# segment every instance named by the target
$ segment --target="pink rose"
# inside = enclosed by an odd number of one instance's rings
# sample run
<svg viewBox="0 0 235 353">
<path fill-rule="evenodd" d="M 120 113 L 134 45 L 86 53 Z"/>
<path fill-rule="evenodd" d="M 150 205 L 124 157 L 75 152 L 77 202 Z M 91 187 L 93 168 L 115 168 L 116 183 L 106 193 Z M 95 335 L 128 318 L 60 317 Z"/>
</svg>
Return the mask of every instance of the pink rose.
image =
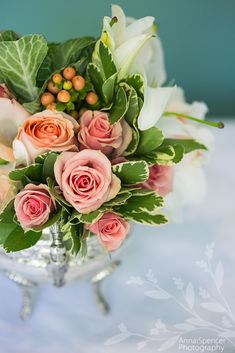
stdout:
<svg viewBox="0 0 235 353">
<path fill-rule="evenodd" d="M 49 193 L 47 185 L 39 184 L 41 185 L 27 184 L 23 190 L 16 195 L 14 203 L 17 218 L 21 225 L 23 229 L 33 229 L 36 227 L 44 225 L 48 220 L 51 213 L 55 212 L 56 206 L 54 202 Z"/>
<path fill-rule="evenodd" d="M 78 152 L 62 152 L 57 159 L 54 167 L 55 177 L 58 184 L 66 200 L 80 213 L 88 213 L 97 209 L 105 202 L 115 197 L 121 188 L 120 180 L 112 173 L 111 164 L 107 157 L 102 152 L 98 151 L 85 149 L 85 150 Z"/>
<path fill-rule="evenodd" d="M 161 196 L 165 196 L 166 195 L 172 191 L 174 173 L 174 169 L 172 166 L 156 165 L 158 164 L 151 166 L 149 169 L 149 178 L 142 185 L 142 187 L 149 189 L 157 190 L 158 192 Z"/>
<path fill-rule="evenodd" d="M 124 119 L 112 125 L 110 124 L 108 114 L 104 112 L 87 110 L 80 118 L 80 126 L 78 135 L 78 139 L 80 143 L 80 149 L 88 148 L 96 150 L 99 150 L 105 154 L 109 155 L 115 151 L 115 155 L 120 155 L 124 152 L 131 141 L 132 137 L 132 133 L 131 129 L 127 123 Z"/>
<path fill-rule="evenodd" d="M 89 226 L 89 230 L 98 235 L 99 239 L 105 248 L 110 251 L 114 250 L 120 247 L 120 246 L 124 240 L 130 229 L 129 223 L 121 217 L 116 214 L 111 212 L 107 212 L 95 223 Z"/>
<path fill-rule="evenodd" d="M 78 129 L 78 124 L 74 118 L 64 113 L 50 110 L 46 110 L 35 114 L 26 119 L 18 132 L 18 134 L 14 142 L 14 150 L 18 163 L 25 164 L 30 164 L 34 160 L 36 156 L 49 151 L 56 151 L 60 152 L 69 150 L 72 151 L 78 151 L 77 140 L 75 136 Z"/>
</svg>

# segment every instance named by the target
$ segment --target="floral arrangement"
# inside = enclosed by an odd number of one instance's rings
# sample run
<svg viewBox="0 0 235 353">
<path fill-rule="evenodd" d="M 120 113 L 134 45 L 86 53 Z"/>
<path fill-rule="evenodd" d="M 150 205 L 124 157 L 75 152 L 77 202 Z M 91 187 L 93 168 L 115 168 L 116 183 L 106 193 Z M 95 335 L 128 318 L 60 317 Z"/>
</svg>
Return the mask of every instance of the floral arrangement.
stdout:
<svg viewBox="0 0 235 353">
<path fill-rule="evenodd" d="M 130 229 L 129 221 L 150 225 L 164 225 L 167 221 L 167 215 L 173 219 L 178 218 L 181 207 L 187 204 L 200 201 L 204 193 L 205 185 L 202 165 L 206 154 L 213 141 L 212 135 L 201 123 L 222 128 L 222 123 L 214 123 L 203 120 L 208 108 L 203 102 L 185 103 L 182 89 L 172 85 L 163 85 L 166 80 L 163 52 L 153 16 L 136 20 L 127 18 L 119 6 L 113 5 L 111 17 L 104 17 L 102 34 L 98 40 L 91 37 L 75 38 L 62 43 L 48 43 L 42 35 L 33 34 L 20 37 L 13 31 L 0 32 L 0 237 L 0 243 L 7 252 L 19 251 L 34 245 L 40 239 L 43 230 L 56 222 L 60 224 L 66 246 L 74 254 L 86 254 L 86 243 L 89 236 L 97 236 L 104 247 L 109 251 L 117 249 L 123 242 Z"/>
</svg>

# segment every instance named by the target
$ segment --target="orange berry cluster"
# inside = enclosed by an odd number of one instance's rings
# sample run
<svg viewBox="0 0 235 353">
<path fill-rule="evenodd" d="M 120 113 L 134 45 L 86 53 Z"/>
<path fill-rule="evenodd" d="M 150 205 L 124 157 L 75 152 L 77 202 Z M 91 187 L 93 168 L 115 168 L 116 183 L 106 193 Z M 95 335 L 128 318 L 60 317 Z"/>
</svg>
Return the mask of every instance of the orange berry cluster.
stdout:
<svg viewBox="0 0 235 353">
<path fill-rule="evenodd" d="M 62 73 L 57 73 L 53 75 L 47 86 L 48 91 L 44 92 L 41 96 L 41 104 L 45 107 L 49 109 L 57 109 L 58 105 L 61 109 L 59 110 L 68 110 L 72 112 L 75 117 L 76 115 L 76 105 L 79 101 L 79 105 L 81 105 L 81 100 L 85 100 L 86 104 L 92 106 L 96 105 L 98 101 L 98 97 L 96 93 L 89 88 L 86 90 L 87 83 L 84 77 L 77 74 L 75 68 L 71 67 L 66 67 Z"/>
</svg>

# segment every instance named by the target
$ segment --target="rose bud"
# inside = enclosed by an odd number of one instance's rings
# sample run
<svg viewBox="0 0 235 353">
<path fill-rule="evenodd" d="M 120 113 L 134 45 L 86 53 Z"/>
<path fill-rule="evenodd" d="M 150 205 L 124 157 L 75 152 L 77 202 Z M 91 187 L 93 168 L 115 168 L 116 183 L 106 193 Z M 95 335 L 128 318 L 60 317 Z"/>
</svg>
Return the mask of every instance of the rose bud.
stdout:
<svg viewBox="0 0 235 353">
<path fill-rule="evenodd" d="M 71 80 L 76 74 L 76 70 L 72 67 L 68 67 L 63 70 L 63 75 L 66 80 Z"/>
<path fill-rule="evenodd" d="M 83 89 L 85 86 L 85 80 L 82 76 L 78 75 L 74 77 L 73 76 L 72 82 L 74 89 L 78 91 Z"/>
<path fill-rule="evenodd" d="M 69 92 L 65 90 L 61 90 L 58 94 L 57 96 L 57 100 L 62 103 L 68 103 L 70 101 L 71 97 L 70 93 Z"/>
<path fill-rule="evenodd" d="M 109 251 L 117 250 L 120 246 L 126 237 L 130 229 L 130 226 L 128 222 L 117 214 L 110 212 L 106 212 L 97 222 L 93 224 L 88 226 L 88 229 L 92 232 L 97 235 L 102 245 Z"/>
<path fill-rule="evenodd" d="M 23 229 L 27 230 L 36 228 L 36 227 L 44 225 L 48 221 L 50 214 L 54 213 L 56 209 L 56 205 L 54 201 L 51 197 L 49 193 L 47 185 L 39 184 L 41 185 L 27 184 L 25 188 L 16 195 L 14 203 L 17 218 L 21 225 Z"/>
<path fill-rule="evenodd" d="M 156 190 L 161 196 L 165 196 L 172 191 L 173 185 L 174 171 L 174 167 L 161 165 L 156 164 L 156 165 L 151 166 L 149 169 L 149 177 L 141 186 L 147 189 L 154 190 Z"/>
<path fill-rule="evenodd" d="M 44 106 L 46 106 L 54 102 L 55 100 L 55 98 L 52 93 L 48 92 L 46 92 L 42 94 L 41 99 L 41 104 Z"/>
<path fill-rule="evenodd" d="M 89 105 L 93 105 L 97 103 L 98 99 L 98 97 L 96 93 L 94 92 L 89 92 L 86 97 L 86 101 Z"/>
</svg>

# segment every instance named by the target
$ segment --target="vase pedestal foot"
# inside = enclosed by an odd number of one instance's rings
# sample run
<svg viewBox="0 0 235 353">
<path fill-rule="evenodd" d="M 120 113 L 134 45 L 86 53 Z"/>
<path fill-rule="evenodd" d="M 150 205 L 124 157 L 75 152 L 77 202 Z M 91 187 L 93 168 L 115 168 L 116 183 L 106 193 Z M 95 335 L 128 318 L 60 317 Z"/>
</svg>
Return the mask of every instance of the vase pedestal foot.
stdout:
<svg viewBox="0 0 235 353">
<path fill-rule="evenodd" d="M 113 262 L 108 266 L 95 275 L 92 279 L 91 282 L 93 285 L 94 291 L 96 298 L 97 303 L 102 313 L 106 315 L 110 312 L 110 307 L 102 292 L 101 287 L 101 285 L 104 279 L 108 277 L 121 263 L 119 260 Z"/>
<path fill-rule="evenodd" d="M 5 274 L 8 278 L 10 280 L 19 285 L 22 291 L 22 305 L 20 311 L 20 318 L 25 321 L 29 319 L 30 319 L 31 316 L 33 311 L 34 303 L 34 297 L 35 291 L 37 287 L 37 284 L 27 279 L 16 273 L 12 272 L 6 272 Z"/>
</svg>

